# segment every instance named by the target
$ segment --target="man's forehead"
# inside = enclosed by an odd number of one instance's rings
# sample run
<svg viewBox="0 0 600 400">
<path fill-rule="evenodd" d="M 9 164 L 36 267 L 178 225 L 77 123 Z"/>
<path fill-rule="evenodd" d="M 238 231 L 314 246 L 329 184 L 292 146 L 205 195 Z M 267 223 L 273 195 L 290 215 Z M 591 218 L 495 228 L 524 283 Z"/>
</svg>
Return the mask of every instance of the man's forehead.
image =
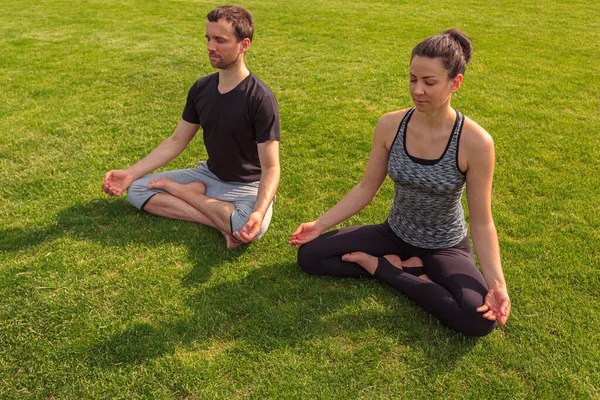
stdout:
<svg viewBox="0 0 600 400">
<path fill-rule="evenodd" d="M 209 33 L 214 36 L 227 36 L 234 35 L 234 31 L 232 23 L 223 18 L 221 18 L 214 22 L 210 21 L 206 21 L 206 34 L 208 35 Z"/>
</svg>

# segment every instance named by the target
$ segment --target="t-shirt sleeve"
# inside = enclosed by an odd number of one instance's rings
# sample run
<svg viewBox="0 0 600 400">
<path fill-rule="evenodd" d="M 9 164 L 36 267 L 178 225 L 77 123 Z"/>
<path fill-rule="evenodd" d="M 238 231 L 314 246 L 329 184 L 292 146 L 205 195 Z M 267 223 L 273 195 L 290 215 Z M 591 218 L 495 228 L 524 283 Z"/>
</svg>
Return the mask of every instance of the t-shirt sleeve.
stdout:
<svg viewBox="0 0 600 400">
<path fill-rule="evenodd" d="M 185 107 L 182 114 L 182 119 L 190 123 L 195 124 L 199 124 L 200 120 L 195 107 L 194 100 L 196 96 L 196 90 L 197 85 L 195 84 L 189 89 Z"/>
<path fill-rule="evenodd" d="M 254 124 L 256 139 L 256 143 L 262 143 L 271 140 L 280 140 L 280 119 L 277 100 L 273 94 L 269 92 L 259 97 L 254 115 Z"/>
</svg>

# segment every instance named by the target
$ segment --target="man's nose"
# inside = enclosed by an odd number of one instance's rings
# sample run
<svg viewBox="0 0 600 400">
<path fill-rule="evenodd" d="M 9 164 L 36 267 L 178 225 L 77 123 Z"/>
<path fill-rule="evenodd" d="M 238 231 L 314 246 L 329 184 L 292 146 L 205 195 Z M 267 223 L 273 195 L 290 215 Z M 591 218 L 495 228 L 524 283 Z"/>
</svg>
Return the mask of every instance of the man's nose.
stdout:
<svg viewBox="0 0 600 400">
<path fill-rule="evenodd" d="M 207 48 L 209 52 L 213 52 L 216 51 L 215 41 L 211 40 L 208 40 L 207 44 Z"/>
</svg>

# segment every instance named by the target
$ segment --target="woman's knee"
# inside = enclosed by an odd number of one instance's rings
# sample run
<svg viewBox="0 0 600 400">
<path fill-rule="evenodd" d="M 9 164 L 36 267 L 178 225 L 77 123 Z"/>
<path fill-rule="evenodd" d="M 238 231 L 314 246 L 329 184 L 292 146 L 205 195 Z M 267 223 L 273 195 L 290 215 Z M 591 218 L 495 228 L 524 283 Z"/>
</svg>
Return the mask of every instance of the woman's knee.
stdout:
<svg viewBox="0 0 600 400">
<path fill-rule="evenodd" d="M 485 336 L 492 332 L 497 326 L 497 322 L 489 320 L 483 317 L 483 314 L 478 312 L 469 312 L 467 316 L 463 320 L 457 330 L 465 334 L 470 336 L 481 337 Z"/>
<path fill-rule="evenodd" d="M 463 311 L 462 325 L 465 333 L 471 336 L 485 336 L 493 331 L 497 324 L 496 321 L 489 320 L 483 317 L 483 313 L 476 310 L 484 303 L 487 292 L 476 295 L 475 294 L 470 292 L 471 296 L 464 296 L 461 308 Z"/>
<path fill-rule="evenodd" d="M 303 245 L 298 249 L 297 260 L 299 267 L 310 274 L 318 274 L 318 260 L 314 253 L 312 249 L 311 242 Z"/>
<path fill-rule="evenodd" d="M 312 255 L 307 245 L 305 244 L 299 247 L 297 255 L 297 262 L 301 269 L 305 270 L 307 272 L 311 273 L 310 269 L 310 265 L 312 265 Z"/>
</svg>

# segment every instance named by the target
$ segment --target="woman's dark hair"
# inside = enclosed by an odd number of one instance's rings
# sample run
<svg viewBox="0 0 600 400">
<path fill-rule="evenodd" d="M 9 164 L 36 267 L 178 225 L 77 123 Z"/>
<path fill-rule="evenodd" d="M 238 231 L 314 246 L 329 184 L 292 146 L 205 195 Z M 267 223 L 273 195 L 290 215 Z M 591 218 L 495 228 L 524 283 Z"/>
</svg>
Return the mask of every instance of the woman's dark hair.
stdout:
<svg viewBox="0 0 600 400">
<path fill-rule="evenodd" d="M 450 79 L 454 78 L 459 74 L 465 74 L 466 66 L 471 59 L 473 50 L 470 38 L 464 33 L 456 29 L 449 29 L 439 35 L 432 36 L 419 43 L 412 51 L 411 60 L 416 56 L 432 58 L 441 58 L 445 69 Z"/>
<path fill-rule="evenodd" d="M 207 14 L 207 20 L 211 22 L 216 22 L 220 19 L 224 19 L 232 24 L 236 38 L 238 42 L 246 38 L 252 40 L 254 29 L 254 21 L 251 13 L 242 7 L 230 5 L 224 5 L 226 6 L 221 6 L 214 9 Z"/>
</svg>

